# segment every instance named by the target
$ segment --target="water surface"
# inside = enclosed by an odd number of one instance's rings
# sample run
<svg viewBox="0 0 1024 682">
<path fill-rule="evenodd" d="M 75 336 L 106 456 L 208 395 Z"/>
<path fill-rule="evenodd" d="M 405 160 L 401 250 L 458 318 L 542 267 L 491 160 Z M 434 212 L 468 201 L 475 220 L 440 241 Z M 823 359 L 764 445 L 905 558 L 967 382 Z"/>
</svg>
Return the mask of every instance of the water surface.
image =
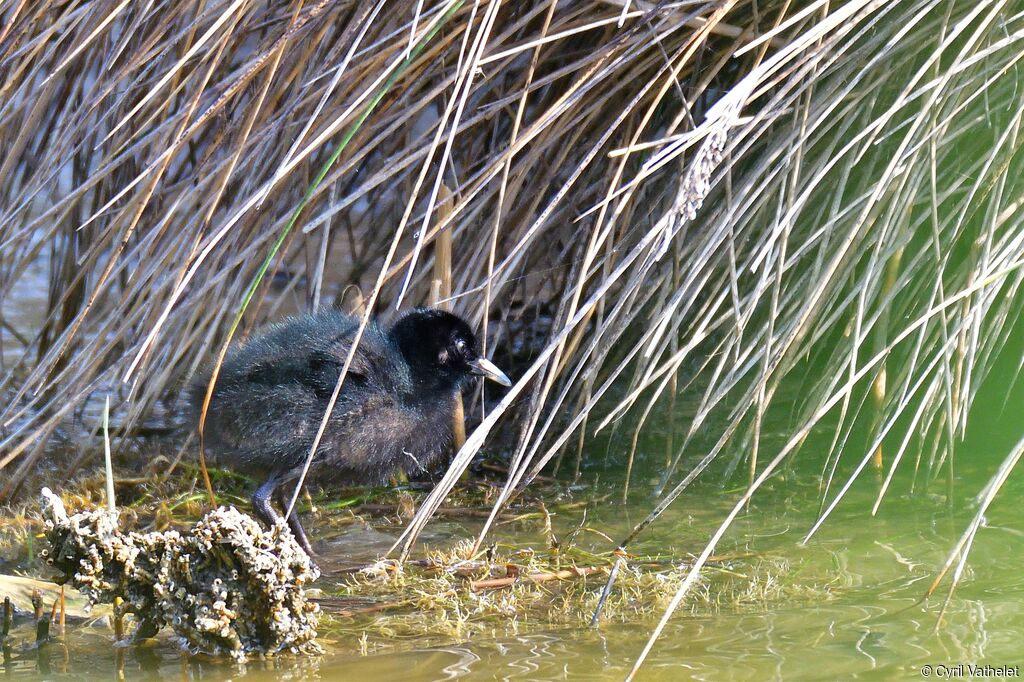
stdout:
<svg viewBox="0 0 1024 682">
<path fill-rule="evenodd" d="M 978 664 L 1019 666 L 1024 663 L 1021 642 L 1024 637 L 1024 546 L 1016 504 L 1024 484 L 1012 478 L 976 540 L 969 566 L 940 626 L 935 629 L 945 587 L 927 603 L 918 603 L 973 512 L 972 496 L 992 473 L 991 463 L 982 458 L 959 465 L 953 505 L 943 492 L 908 494 L 910 480 L 899 479 L 873 519 L 867 512 L 875 496 L 875 480 L 866 475 L 817 535 L 801 544 L 818 511 L 818 492 L 809 473 L 796 468 L 769 486 L 730 531 L 717 551 L 742 553 L 771 562 L 780 590 L 770 586 L 740 603 L 730 601 L 710 610 L 704 603 L 680 609 L 652 653 L 639 679 L 920 679 L 922 666 Z M 401 679 L 409 681 L 455 679 L 623 679 L 645 642 L 655 618 L 605 623 L 596 628 L 530 622 L 488 624 L 485 636 L 443 638 L 436 634 L 387 638 L 369 634 L 364 654 L 353 632 L 389 616 L 376 614 L 327 625 L 322 633 L 327 651 L 322 657 L 282 657 L 240 665 L 182 656 L 171 639 L 162 636 L 154 646 L 115 648 L 106 627 L 71 627 L 65 640 L 36 649 L 20 645 L 31 638 L 23 626 L 1 669 L 15 679 L 110 678 L 121 670 L 127 679 Z M 669 553 L 682 559 L 701 549 L 739 493 L 708 484 L 689 491 L 633 549 L 638 553 Z M 641 480 L 628 508 L 613 495 L 587 508 L 587 524 L 618 539 L 652 503 L 646 491 L 656 480 Z M 399 528 L 376 524 L 375 528 L 355 526 L 331 541 L 330 548 L 353 559 L 369 559 L 384 549 Z M 434 525 L 427 541 L 437 546 L 473 532 L 476 522 L 440 521 Z M 537 524 L 519 524 L 499 530 L 498 538 L 517 543 L 542 542 Z M 581 521 L 582 509 L 557 514 L 553 520 L 555 533 L 567 533 Z M 621 488 L 606 481 L 574 491 L 581 500 Z M 586 546 L 606 552 L 607 542 L 590 533 Z"/>
</svg>

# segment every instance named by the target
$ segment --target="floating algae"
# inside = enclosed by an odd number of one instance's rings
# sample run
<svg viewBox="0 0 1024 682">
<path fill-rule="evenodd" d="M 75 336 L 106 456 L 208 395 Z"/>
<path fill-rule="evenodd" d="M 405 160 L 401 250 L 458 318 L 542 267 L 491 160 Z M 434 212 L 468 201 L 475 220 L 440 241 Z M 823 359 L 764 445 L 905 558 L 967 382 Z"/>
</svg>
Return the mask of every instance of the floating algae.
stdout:
<svg viewBox="0 0 1024 682">
<path fill-rule="evenodd" d="M 162 626 L 169 626 L 191 651 L 216 655 L 227 654 L 240 659 L 251 653 L 319 653 L 321 648 L 315 643 L 318 606 L 307 599 L 302 586 L 316 579 L 320 574 L 283 524 L 265 532 L 254 520 L 231 507 L 221 507 L 205 515 L 186 536 L 174 530 L 145 533 L 121 533 L 116 512 L 101 510 L 83 511 L 69 517 L 60 498 L 43 487 L 43 515 L 50 549 L 41 555 L 58 573 L 55 583 L 72 583 L 93 603 L 113 603 L 118 596 L 123 600 L 116 615 L 132 614 L 137 622 L 135 638 L 153 637 Z"/>
</svg>

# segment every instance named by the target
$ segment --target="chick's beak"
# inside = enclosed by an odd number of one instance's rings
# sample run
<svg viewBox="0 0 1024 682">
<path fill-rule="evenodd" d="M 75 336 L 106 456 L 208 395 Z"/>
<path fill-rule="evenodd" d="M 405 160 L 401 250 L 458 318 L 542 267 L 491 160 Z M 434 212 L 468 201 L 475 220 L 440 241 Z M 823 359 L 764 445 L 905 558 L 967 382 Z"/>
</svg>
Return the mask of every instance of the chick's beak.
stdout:
<svg viewBox="0 0 1024 682">
<path fill-rule="evenodd" d="M 512 383 L 508 376 L 495 365 L 488 360 L 481 357 L 469 363 L 473 374 L 480 375 L 492 380 L 506 387 L 510 387 Z"/>
</svg>

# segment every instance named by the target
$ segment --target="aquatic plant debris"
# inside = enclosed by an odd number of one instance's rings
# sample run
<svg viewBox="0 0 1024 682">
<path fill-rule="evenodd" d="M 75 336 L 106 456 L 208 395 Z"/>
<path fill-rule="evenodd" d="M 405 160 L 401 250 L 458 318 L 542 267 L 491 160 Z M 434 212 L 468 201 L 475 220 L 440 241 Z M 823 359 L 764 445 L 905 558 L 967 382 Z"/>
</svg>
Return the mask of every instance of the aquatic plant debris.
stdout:
<svg viewBox="0 0 1024 682">
<path fill-rule="evenodd" d="M 319 572 L 284 524 L 265 530 L 253 519 L 232 507 L 221 507 L 206 514 L 186 535 L 175 530 L 125 533 L 118 529 L 118 513 L 105 510 L 85 510 L 69 516 L 61 499 L 47 488 L 42 488 L 42 510 L 49 548 L 40 554 L 58 573 L 55 583 L 71 583 L 93 603 L 113 603 L 118 596 L 123 600 L 115 615 L 131 614 L 137 623 L 134 639 L 153 637 L 163 626 L 169 626 L 191 652 L 245 658 L 248 654 L 299 653 L 322 653 L 315 640 L 319 606 L 306 598 L 303 586 L 319 577 Z"/>
</svg>

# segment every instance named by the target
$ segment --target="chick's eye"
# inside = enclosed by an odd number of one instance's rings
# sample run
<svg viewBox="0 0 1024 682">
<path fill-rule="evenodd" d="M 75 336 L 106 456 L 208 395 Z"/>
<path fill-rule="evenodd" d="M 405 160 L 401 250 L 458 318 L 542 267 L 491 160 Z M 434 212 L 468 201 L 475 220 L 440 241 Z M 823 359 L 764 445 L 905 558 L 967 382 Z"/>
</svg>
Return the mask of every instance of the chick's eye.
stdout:
<svg viewBox="0 0 1024 682">
<path fill-rule="evenodd" d="M 455 344 L 455 349 L 461 353 L 466 350 L 466 342 L 462 339 L 456 339 Z"/>
</svg>

